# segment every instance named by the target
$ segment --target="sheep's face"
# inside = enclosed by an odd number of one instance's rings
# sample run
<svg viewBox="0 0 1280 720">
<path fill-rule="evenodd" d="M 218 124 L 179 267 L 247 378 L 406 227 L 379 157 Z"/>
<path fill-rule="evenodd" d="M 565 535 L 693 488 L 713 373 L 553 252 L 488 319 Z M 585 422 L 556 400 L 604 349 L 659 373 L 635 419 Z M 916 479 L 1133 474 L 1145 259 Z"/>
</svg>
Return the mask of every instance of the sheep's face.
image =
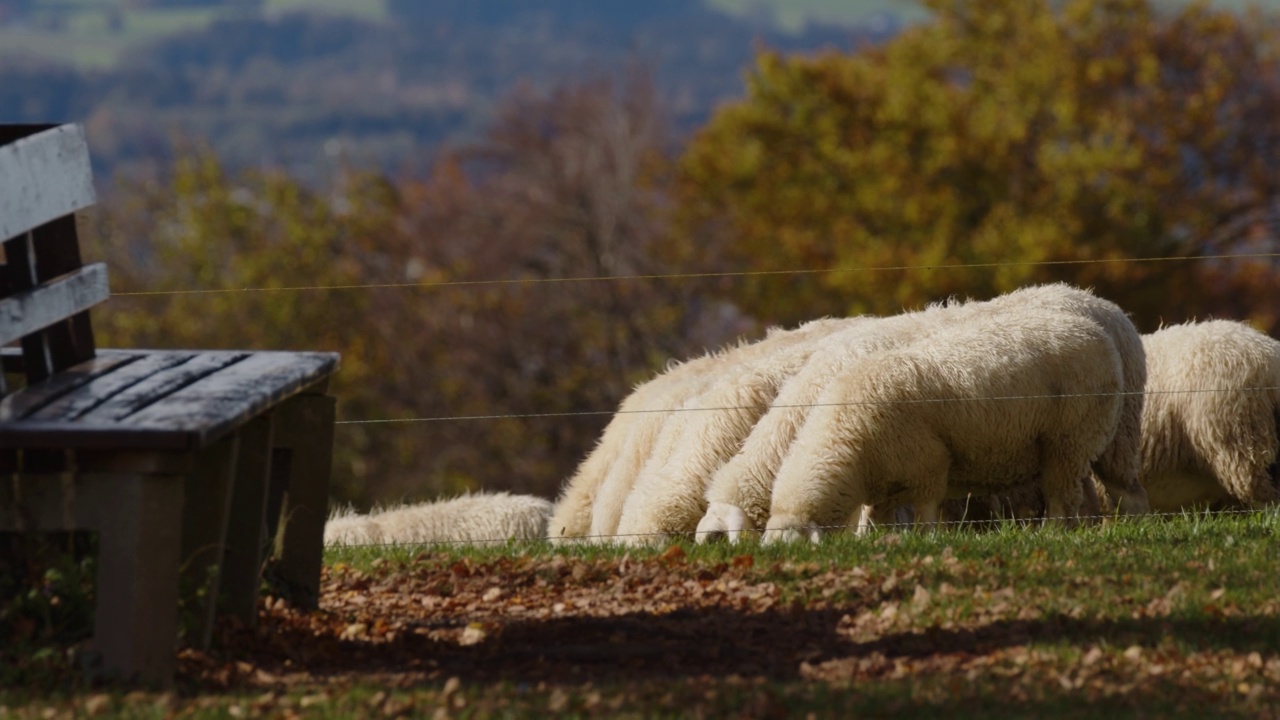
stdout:
<svg viewBox="0 0 1280 720">
<path fill-rule="evenodd" d="M 732 543 L 736 543 L 743 538 L 744 533 L 753 533 L 755 529 L 744 511 L 739 507 L 724 503 L 714 502 L 709 505 L 708 510 L 698 525 L 696 538 L 699 543 L 705 543 L 727 539 Z"/>
</svg>

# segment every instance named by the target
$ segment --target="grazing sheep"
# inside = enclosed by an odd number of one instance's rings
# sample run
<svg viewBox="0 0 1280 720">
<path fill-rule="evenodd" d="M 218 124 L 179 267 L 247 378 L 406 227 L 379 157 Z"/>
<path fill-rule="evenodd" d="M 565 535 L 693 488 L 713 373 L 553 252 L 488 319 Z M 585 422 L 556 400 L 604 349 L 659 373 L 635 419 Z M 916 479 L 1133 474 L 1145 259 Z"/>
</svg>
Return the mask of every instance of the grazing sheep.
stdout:
<svg viewBox="0 0 1280 720">
<path fill-rule="evenodd" d="M 1280 445 L 1277 433 L 1277 415 L 1280 411 L 1280 343 L 1240 322 L 1219 320 L 1170 326 L 1143 337 L 1148 369 L 1147 394 L 1142 426 L 1142 480 L 1154 509 L 1172 512 L 1186 507 L 1258 506 L 1280 500 L 1276 466 Z"/>
<path fill-rule="evenodd" d="M 738 452 L 714 472 L 706 489 L 707 508 L 696 528 L 698 542 L 708 542 L 726 534 L 735 543 L 742 532 L 764 527 L 768 517 L 774 477 L 794 439 L 824 388 L 855 361 L 871 353 L 911 341 L 930 329 L 922 313 L 907 313 L 896 317 L 865 319 L 824 338 L 802 367 L 783 384 L 772 404 L 750 431 Z"/>
<path fill-rule="evenodd" d="M 595 446 L 566 484 L 556 502 L 549 524 L 549 539 L 553 542 L 581 540 L 593 534 L 593 513 L 602 489 L 625 497 L 625 488 L 606 487 L 606 482 L 612 472 L 627 464 L 637 468 L 648 449 L 642 442 L 643 438 L 652 436 L 661 425 L 665 412 L 696 390 L 703 377 L 709 373 L 717 361 L 717 356 L 712 354 L 680 363 L 672 362 L 664 372 L 638 386 L 624 399 Z M 622 499 L 606 501 L 608 506 L 621 508 Z M 641 460 L 632 459 L 638 453 Z"/>
<path fill-rule="evenodd" d="M 816 320 L 789 331 L 772 329 L 764 340 L 728 352 L 709 385 L 700 394 L 687 400 L 679 412 L 670 416 L 625 501 L 617 529 L 620 542 L 638 544 L 661 540 L 673 535 L 691 533 L 706 509 L 705 487 L 713 472 L 737 452 L 758 419 L 769 407 L 782 384 L 798 370 L 826 338 L 866 321 L 863 317 L 839 320 Z"/>
<path fill-rule="evenodd" d="M 501 492 L 469 494 L 450 499 L 390 508 L 364 515 L 339 512 L 329 519 L 325 526 L 324 541 L 326 546 L 388 544 L 445 543 L 486 545 L 503 543 L 510 540 L 534 540 L 546 537 L 548 519 L 551 514 L 552 502 L 539 497 Z"/>
<path fill-rule="evenodd" d="M 595 541 L 604 542 L 616 534 L 624 503 L 642 466 L 650 455 L 667 420 L 680 409 L 687 399 L 697 396 L 712 380 L 723 366 L 725 351 L 720 351 L 674 366 L 665 373 L 641 386 L 623 402 L 618 415 L 606 430 L 606 434 L 618 423 L 616 452 L 610 455 L 610 462 L 604 467 L 590 508 L 588 536 Z M 609 441 L 607 437 L 601 440 L 602 446 Z"/>
<path fill-rule="evenodd" d="M 913 504 L 918 520 L 929 526 L 937 522 L 940 505 L 948 495 L 987 494 L 1040 479 L 1049 518 L 1073 518 L 1082 500 L 1081 481 L 1115 441 L 1126 403 L 1126 362 L 1115 339 L 1115 326 L 1096 320 L 1094 296 L 1062 284 L 1020 290 L 986 303 L 970 303 L 935 314 L 942 327 L 912 344 L 868 356 L 828 385 L 791 447 L 775 481 L 766 539 L 816 538 L 818 527 L 844 524 L 860 504 Z M 1145 512 L 1145 493 L 1126 484 L 1125 478 L 1107 477 L 1108 487 L 1118 488 L 1122 509 Z M 1113 314 L 1128 323 L 1116 307 Z"/>
<path fill-rule="evenodd" d="M 1141 422 L 1141 480 L 1153 510 L 1168 513 L 1190 508 L 1254 507 L 1280 500 L 1276 463 L 1280 456 L 1280 438 L 1276 435 L 1280 404 L 1280 342 L 1240 322 L 1217 320 L 1171 326 L 1142 337 L 1147 367 L 1146 395 Z M 1018 517 L 1043 513 L 1043 499 L 1036 495 L 1023 497 Z M 1018 498 L 993 496 L 980 499 L 979 510 L 993 503 L 1017 504 Z M 1106 489 L 1089 482 L 1084 491 L 1106 496 Z"/>
<path fill-rule="evenodd" d="M 717 471 L 707 491 L 708 509 L 697 529 L 700 542 L 726 533 L 734 541 L 742 531 L 763 527 L 768 517 L 774 479 L 797 433 L 827 385 L 866 356 L 908 343 L 922 342 L 934 332 L 946 330 L 967 318 L 1019 312 L 1035 307 L 1063 310 L 1092 319 L 1099 324 L 1120 352 L 1124 385 L 1120 425 L 1102 457 L 1095 462 L 1099 477 L 1105 478 L 1123 512 L 1146 512 L 1148 508 L 1138 477 L 1138 448 L 1145 366 L 1141 341 L 1131 322 L 1117 306 L 1084 290 L 1060 283 L 1022 289 L 990 301 L 928 306 L 925 310 L 877 320 L 832 338 L 780 392 L 773 408 L 762 418 L 745 443 L 742 451 Z M 870 511 L 854 513 L 852 520 L 864 526 L 870 522 Z M 1088 508 L 1096 508 L 1096 496 L 1082 485 Z M 948 507 L 963 512 L 965 505 L 954 502 Z M 1005 503 L 1019 508 L 1022 501 L 1014 498 Z M 978 509 L 970 507 L 970 518 Z"/>
</svg>

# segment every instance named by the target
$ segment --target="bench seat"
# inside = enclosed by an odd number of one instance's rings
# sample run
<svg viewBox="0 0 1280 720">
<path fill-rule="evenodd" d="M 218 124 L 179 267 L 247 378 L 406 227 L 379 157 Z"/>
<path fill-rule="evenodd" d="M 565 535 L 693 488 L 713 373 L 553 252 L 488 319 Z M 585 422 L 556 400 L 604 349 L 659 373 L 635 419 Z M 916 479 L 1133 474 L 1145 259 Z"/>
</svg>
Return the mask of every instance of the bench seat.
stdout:
<svg viewBox="0 0 1280 720">
<path fill-rule="evenodd" d="M 96 357 L 73 366 L 45 380 L 0 399 L 0 448 L 23 448 L 187 451 L 205 447 L 255 416 L 332 375 L 338 363 L 338 354 L 312 352 L 187 351 L 167 350 L 102 350 Z M 20 368 L 20 354 L 6 353 L 6 369 Z"/>
</svg>

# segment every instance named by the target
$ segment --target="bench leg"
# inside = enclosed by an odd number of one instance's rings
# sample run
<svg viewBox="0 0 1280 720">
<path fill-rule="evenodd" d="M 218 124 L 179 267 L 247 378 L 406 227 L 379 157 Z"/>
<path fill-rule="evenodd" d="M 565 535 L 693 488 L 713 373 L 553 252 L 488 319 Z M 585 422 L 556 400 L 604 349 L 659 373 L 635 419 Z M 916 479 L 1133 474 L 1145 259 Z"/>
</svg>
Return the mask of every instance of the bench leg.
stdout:
<svg viewBox="0 0 1280 720">
<path fill-rule="evenodd" d="M 278 451 L 273 459 L 273 484 L 286 469 L 288 476 L 279 522 L 283 525 L 278 559 L 273 572 L 294 594 L 293 600 L 302 607 L 313 608 L 318 607 L 320 574 L 323 557 L 323 531 L 327 518 L 336 404 L 334 397 L 311 394 L 297 396 L 282 404 L 275 413 L 274 443 Z M 281 460 L 280 467 L 274 467 L 276 459 Z"/>
<path fill-rule="evenodd" d="M 241 428 L 237 465 L 232 496 L 223 567 L 224 612 L 237 617 L 248 626 L 253 626 L 257 617 L 257 602 L 266 536 L 266 505 L 272 453 L 272 420 L 269 415 L 255 419 Z"/>
<path fill-rule="evenodd" d="M 220 585 L 221 564 L 226 540 L 233 477 L 236 467 L 239 436 L 234 434 L 200 451 L 196 456 L 194 468 L 186 475 L 181 536 L 182 569 L 180 582 L 188 612 L 195 611 L 187 630 L 186 644 L 206 650 L 211 642 Z"/>
<path fill-rule="evenodd" d="M 180 526 L 184 488 L 177 477 L 137 475 L 97 475 L 86 477 L 80 488 L 92 487 L 96 496 L 109 504 L 110 512 L 98 513 L 99 551 L 93 646 L 101 658 L 105 674 L 157 685 L 171 684 L 175 666 Z"/>
</svg>

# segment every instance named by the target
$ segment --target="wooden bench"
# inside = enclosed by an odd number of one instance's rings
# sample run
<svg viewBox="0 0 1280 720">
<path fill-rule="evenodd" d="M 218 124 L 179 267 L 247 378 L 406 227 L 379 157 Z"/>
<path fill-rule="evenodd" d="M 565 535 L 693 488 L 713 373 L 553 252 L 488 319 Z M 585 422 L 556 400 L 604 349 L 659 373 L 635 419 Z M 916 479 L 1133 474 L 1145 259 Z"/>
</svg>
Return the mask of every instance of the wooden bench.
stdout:
<svg viewBox="0 0 1280 720">
<path fill-rule="evenodd" d="M 189 644 L 208 645 L 216 613 L 233 614 L 252 625 L 265 562 L 298 602 L 313 606 L 317 601 L 332 452 L 335 402 L 325 388 L 340 359 L 332 353 L 135 350 L 96 350 L 88 310 L 109 297 L 107 269 L 103 264 L 82 265 L 74 214 L 96 202 L 86 142 L 80 126 L 0 126 L 0 232 L 5 264 L 0 266 L 0 520 L 0 532 L 92 531 L 98 535 L 98 559 L 92 652 L 108 675 L 155 684 L 170 683 L 174 672 L 180 594 L 196 612 Z"/>
</svg>

